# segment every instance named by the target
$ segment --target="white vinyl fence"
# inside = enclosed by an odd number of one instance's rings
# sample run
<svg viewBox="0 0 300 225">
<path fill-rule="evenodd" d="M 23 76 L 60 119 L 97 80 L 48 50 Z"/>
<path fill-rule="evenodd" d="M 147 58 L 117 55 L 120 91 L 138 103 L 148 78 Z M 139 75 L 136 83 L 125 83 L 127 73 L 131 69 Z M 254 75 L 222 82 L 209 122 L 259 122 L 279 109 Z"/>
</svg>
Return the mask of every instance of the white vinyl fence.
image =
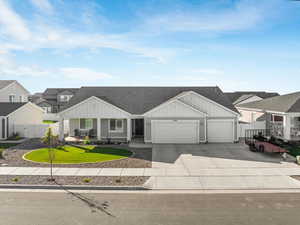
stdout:
<svg viewBox="0 0 300 225">
<path fill-rule="evenodd" d="M 261 129 L 266 129 L 266 122 L 264 121 L 257 121 L 255 122 L 247 124 L 249 123 L 239 123 L 238 126 L 238 130 L 239 138 L 244 138 L 245 136 L 245 131 L 248 130 L 254 129 L 252 130 Z"/>
<path fill-rule="evenodd" d="M 34 125 L 32 124 L 16 125 L 13 126 L 13 132 L 16 133 L 16 131 L 19 135 L 19 136 L 27 138 L 40 138 L 44 136 L 48 128 L 51 128 L 54 135 L 58 135 L 59 133 L 59 123 L 56 123 L 52 124 L 42 124 Z M 64 124 L 65 131 L 64 129 L 65 134 L 67 134 L 69 130 L 69 125 L 68 121 L 65 121 L 65 126 Z"/>
</svg>

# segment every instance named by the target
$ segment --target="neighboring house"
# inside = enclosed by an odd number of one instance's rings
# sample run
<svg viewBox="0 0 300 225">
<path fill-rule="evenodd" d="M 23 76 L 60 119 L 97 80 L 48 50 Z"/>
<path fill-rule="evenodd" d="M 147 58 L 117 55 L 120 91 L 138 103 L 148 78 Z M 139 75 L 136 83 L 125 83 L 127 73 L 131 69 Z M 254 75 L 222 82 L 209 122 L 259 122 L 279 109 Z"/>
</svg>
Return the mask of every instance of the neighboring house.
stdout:
<svg viewBox="0 0 300 225">
<path fill-rule="evenodd" d="M 289 94 L 270 98 L 259 101 L 238 105 L 239 110 L 250 112 L 260 113 L 263 117 L 266 122 L 268 131 L 270 129 L 270 134 L 275 137 L 280 138 L 287 141 L 300 141 L 300 91 L 295 93 Z"/>
<path fill-rule="evenodd" d="M 60 139 L 64 140 L 64 120 L 69 121 L 69 136 L 92 136 L 97 140 L 113 139 L 126 141 L 130 141 L 136 137 L 143 138 L 145 142 L 152 143 L 194 143 L 217 142 L 234 142 L 238 140 L 237 127 L 239 114 L 237 110 L 224 94 L 218 87 L 82 87 L 76 93 L 69 103 L 59 114 L 60 135 Z"/>
<path fill-rule="evenodd" d="M 19 125 L 25 126 L 25 129 L 30 129 L 31 124 L 32 125 L 38 125 L 42 124 L 44 111 L 41 108 L 30 102 L 26 102 L 28 103 L 0 103 L 0 139 L 6 139 L 11 136 L 16 132 L 19 132 L 18 127 Z"/>
<path fill-rule="evenodd" d="M 24 88 L 18 81 L 14 80 L 0 80 L 0 102 L 28 102 L 28 98 L 30 94 L 29 91 Z"/>
<path fill-rule="evenodd" d="M 261 111 L 256 112 L 255 110 L 244 110 L 239 107 L 240 105 L 252 102 L 258 101 L 272 97 L 279 96 L 279 94 L 277 93 L 263 92 L 234 92 L 230 93 L 225 93 L 227 96 L 231 101 L 236 108 L 237 108 L 241 115 L 239 119 L 240 122 L 245 123 L 252 123 L 257 121 L 261 121 L 265 119 L 264 117 L 264 113 L 259 112 Z"/>
<path fill-rule="evenodd" d="M 69 100 L 71 99 L 78 89 L 79 88 L 49 88 L 45 90 L 40 99 L 36 100 L 35 104 L 36 104 L 41 107 L 48 113 L 56 113 L 60 111 L 64 106 L 68 104 Z"/>
</svg>

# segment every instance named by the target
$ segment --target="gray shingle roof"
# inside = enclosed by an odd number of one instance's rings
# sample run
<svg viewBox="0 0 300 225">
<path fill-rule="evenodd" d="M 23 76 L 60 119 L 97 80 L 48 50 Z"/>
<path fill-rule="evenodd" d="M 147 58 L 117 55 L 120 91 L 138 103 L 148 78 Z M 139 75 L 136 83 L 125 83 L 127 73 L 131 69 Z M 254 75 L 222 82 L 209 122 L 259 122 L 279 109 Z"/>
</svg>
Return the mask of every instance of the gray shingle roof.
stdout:
<svg viewBox="0 0 300 225">
<path fill-rule="evenodd" d="M 6 116 L 13 112 L 24 105 L 28 103 L 0 103 L 0 116 Z"/>
<path fill-rule="evenodd" d="M 227 96 L 232 102 L 233 103 L 237 104 L 236 101 L 243 96 L 248 97 L 249 99 L 249 95 L 255 96 L 253 95 L 255 95 L 263 99 L 264 99 L 272 97 L 279 96 L 279 94 L 274 92 L 270 92 L 256 91 L 245 92 L 241 91 L 242 92 L 229 92 L 225 93 Z M 241 102 L 240 100 L 239 102 Z"/>
<path fill-rule="evenodd" d="M 14 80 L 0 80 L 0 89 L 1 89 L 11 84 L 12 83 L 16 81 Z"/>
<path fill-rule="evenodd" d="M 175 96 L 185 91 L 193 91 L 211 100 L 216 102 L 233 111 L 238 113 L 237 109 L 233 105 L 220 89 L 219 87 L 81 87 L 75 94 L 68 104 L 64 109 L 68 108 L 92 96 L 94 96 L 104 100 L 132 114 L 142 114 L 157 106 Z"/>
<path fill-rule="evenodd" d="M 56 99 L 58 94 L 66 92 L 75 94 L 79 89 L 80 88 L 47 88 L 43 94 L 43 98 L 48 99 Z"/>
<path fill-rule="evenodd" d="M 259 101 L 242 104 L 237 107 L 245 108 L 258 109 L 267 111 L 286 112 L 284 113 L 296 112 L 300 112 L 300 92 L 296 92 L 296 93 L 287 94 L 287 95 L 278 96 L 266 99 Z"/>
</svg>

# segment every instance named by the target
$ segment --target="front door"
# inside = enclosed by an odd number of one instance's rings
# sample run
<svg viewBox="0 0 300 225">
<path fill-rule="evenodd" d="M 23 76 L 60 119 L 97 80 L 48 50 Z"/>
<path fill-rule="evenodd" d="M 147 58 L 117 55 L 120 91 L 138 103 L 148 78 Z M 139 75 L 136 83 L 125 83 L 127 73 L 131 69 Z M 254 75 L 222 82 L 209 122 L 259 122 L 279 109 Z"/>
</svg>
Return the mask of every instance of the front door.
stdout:
<svg viewBox="0 0 300 225">
<path fill-rule="evenodd" d="M 134 136 L 144 136 L 144 119 L 134 119 Z"/>
</svg>

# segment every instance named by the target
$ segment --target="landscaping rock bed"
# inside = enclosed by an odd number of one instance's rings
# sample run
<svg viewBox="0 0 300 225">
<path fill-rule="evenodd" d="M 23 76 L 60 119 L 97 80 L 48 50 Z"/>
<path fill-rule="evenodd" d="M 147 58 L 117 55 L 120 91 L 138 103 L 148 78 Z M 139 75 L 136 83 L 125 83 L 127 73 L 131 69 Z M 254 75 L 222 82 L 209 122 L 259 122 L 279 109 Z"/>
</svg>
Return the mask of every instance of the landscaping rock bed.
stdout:
<svg viewBox="0 0 300 225">
<path fill-rule="evenodd" d="M 61 185 L 83 185 L 106 186 L 141 186 L 150 178 L 148 177 L 133 176 L 119 177 L 99 176 L 95 177 L 91 176 L 92 177 L 82 176 L 54 176 L 57 183 Z M 32 185 L 58 185 L 54 182 L 48 180 L 50 176 L 0 176 L 0 184 L 20 184 L 25 185 L 23 184 Z"/>
<path fill-rule="evenodd" d="M 130 148 L 126 145 L 115 145 L 109 147 L 127 149 L 135 153 L 131 157 L 123 159 L 112 161 L 95 163 L 77 164 L 54 164 L 54 167 L 65 167 L 88 168 L 150 168 L 152 165 L 152 149 L 144 149 Z M 39 139 L 30 139 L 18 145 L 5 150 L 4 149 L 3 155 L 4 159 L 0 159 L 0 165 L 10 166 L 17 167 L 49 167 L 49 164 L 43 163 L 38 163 L 27 161 L 22 158 L 24 154 L 30 151 L 37 149 L 47 147 L 41 143 Z"/>
</svg>

